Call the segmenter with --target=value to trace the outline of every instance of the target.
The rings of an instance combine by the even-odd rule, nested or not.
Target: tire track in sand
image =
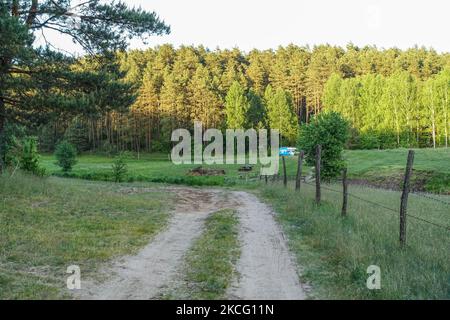
[[[260,202],[255,196],[245,192],[231,192],[224,190],[201,189],[178,187],[164,188],[169,192],[175,192],[178,196],[176,209],[169,221],[168,227],[153,238],[151,242],[134,256],[126,256],[114,261],[110,267],[104,268],[101,272],[110,275],[105,282],[82,281],[82,289],[76,293],[76,298],[85,299],[157,299],[162,292],[180,278],[179,269],[182,264],[184,256],[194,241],[202,232],[205,218],[211,213],[224,208],[233,208],[238,211],[240,223],[241,256],[236,267],[239,276],[233,281],[233,285],[228,291],[229,298],[238,299],[303,299],[305,295],[299,282],[295,265],[290,255],[282,232],[273,217],[273,211],[266,205]],[[133,192],[151,192],[150,189],[133,188]]]
[[[190,247],[194,239],[201,234],[205,218],[211,213],[221,208],[230,207],[229,201],[222,191],[187,188],[180,188],[172,187],[165,190],[177,193],[177,206],[169,221],[167,228],[155,236],[150,243],[134,256],[125,256],[113,262],[111,266],[103,269],[101,273],[111,275],[105,282],[100,283],[92,281],[82,282],[81,290],[75,296],[81,299],[119,300],[130,299],[156,299],[161,291],[168,286],[176,278],[179,266],[182,262],[184,254]],[[133,187],[133,192],[151,192],[150,188],[142,190]]]
[[[229,297],[233,299],[266,300],[279,300],[284,299],[293,300],[306,298],[303,288],[298,279],[297,268],[291,256],[281,229],[274,219],[274,214],[273,210],[253,195],[245,192],[234,192],[234,196],[240,200],[240,205],[238,209],[240,221],[241,255],[237,265],[237,271],[239,276],[228,291]]]

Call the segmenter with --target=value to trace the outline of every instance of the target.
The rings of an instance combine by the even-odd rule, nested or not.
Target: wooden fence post
[[[343,187],[343,196],[342,213],[341,211],[342,216],[346,216],[347,212],[347,207],[348,191],[347,172],[347,168],[344,168],[342,173],[343,173],[342,179]]]
[[[321,161],[321,145],[317,145],[316,148],[316,157],[315,170],[316,190],[316,203],[319,204],[320,204],[321,198],[320,173]]]
[[[282,156],[283,172],[283,181],[284,187],[287,187],[287,174],[286,169],[285,156]]]
[[[268,177],[269,176],[265,175],[265,182],[266,186],[268,182]]]
[[[400,212],[400,245],[403,247],[406,243],[406,225],[407,205],[408,197],[410,186],[410,179],[412,172],[414,157],[414,150],[409,150],[408,155],[406,168],[403,186],[403,189],[401,197]]]
[[[298,157],[298,161],[297,172],[295,189],[298,190],[300,190],[301,184],[302,164],[303,162],[304,152],[305,151],[301,150]]]

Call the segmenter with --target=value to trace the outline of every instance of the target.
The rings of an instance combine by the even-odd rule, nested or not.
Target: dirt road
[[[279,227],[273,218],[273,212],[269,207],[259,201],[255,196],[245,192],[235,192],[223,190],[201,189],[178,187],[170,187],[167,191],[176,193],[178,198],[176,209],[171,218],[168,227],[160,233],[145,247],[137,255],[124,257],[112,263],[112,266],[105,267],[102,273],[112,275],[103,282],[82,281],[82,288],[75,297],[82,299],[157,299],[163,290],[175,282],[180,276],[179,271],[184,255],[202,231],[205,218],[211,213],[224,208],[233,208],[238,211],[240,223],[241,256],[236,266],[239,276],[234,281],[232,286],[228,291],[229,298],[256,299],[303,299],[305,295],[298,279],[296,268],[286,246],[286,242]],[[145,190],[133,188],[133,192],[145,192]]]
[[[305,299],[305,294],[299,282],[295,264],[289,253],[285,239],[280,228],[274,219],[272,210],[255,196],[245,192],[234,192],[233,195],[241,202],[238,209],[241,229],[240,234],[242,246],[241,256],[237,265],[238,277],[229,292],[229,297],[235,299]]]

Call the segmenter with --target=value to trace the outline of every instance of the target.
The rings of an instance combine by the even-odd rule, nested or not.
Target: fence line
[[[389,215],[397,214],[398,210],[385,206],[376,202],[365,199],[358,196],[354,194],[347,192],[348,196],[352,197],[359,200],[384,209],[392,212],[394,213]],[[421,218],[417,216],[410,214],[406,213],[407,216],[412,218],[437,227],[443,228],[450,231],[450,226],[442,225],[439,224],[435,222]],[[337,193],[341,193],[341,191],[326,187],[322,185],[321,188],[325,190],[331,191]],[[315,187],[315,184],[314,184],[307,182],[302,182],[312,187]]]
[[[410,150],[408,153],[408,159],[404,179],[400,208],[400,245],[404,246],[406,242],[406,216],[421,222],[450,231],[450,226],[444,225],[407,213],[407,202],[409,193],[441,203],[446,205],[450,205],[450,202],[439,199],[437,199],[427,195],[409,191],[409,180],[412,170],[414,155],[414,151]],[[303,183],[312,187],[315,187],[315,201],[319,206],[321,199],[321,189],[327,190],[336,193],[343,194],[343,205],[341,215],[346,217],[346,206],[347,196],[351,197],[380,208],[382,208],[390,212],[380,211],[391,215],[399,213],[399,210],[397,210],[376,202],[362,198],[354,194],[348,192],[345,181],[343,184],[343,190],[338,190],[325,186],[320,183],[321,155],[321,148],[318,144],[316,148],[315,179],[314,183],[304,180]],[[297,173],[295,177],[296,185],[295,189],[298,190],[300,185],[300,180],[299,173],[301,169],[301,161],[303,160],[303,156],[299,156],[298,160]],[[294,178],[294,176],[287,176],[286,171],[285,159],[283,156],[283,181],[284,187],[287,187],[287,178]],[[346,180],[346,168],[343,174],[343,180]],[[276,181],[279,177],[274,175],[272,181]]]
[[[450,202],[447,202],[443,200],[434,198],[425,194],[416,192],[413,192],[411,193],[417,196],[425,198],[436,201],[437,202],[443,203],[444,204],[450,206]]]

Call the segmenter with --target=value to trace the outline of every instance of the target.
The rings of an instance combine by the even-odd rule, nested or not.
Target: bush
[[[124,155],[121,154],[121,155],[117,157],[114,161],[112,166],[113,174],[113,178],[115,182],[122,182],[124,179],[128,171],[127,166]]]
[[[321,177],[325,180],[329,180],[339,175],[344,166],[344,162],[342,159],[342,152],[349,138],[349,124],[339,113],[333,112],[322,113],[312,119],[310,123],[301,127],[298,143],[299,149],[304,150],[306,156],[306,160],[309,165],[314,165],[315,161],[315,151],[318,144],[322,145],[321,164]]]
[[[37,148],[38,145],[36,137],[28,137],[24,139],[23,144],[22,152],[19,160],[20,168],[25,171],[41,176],[45,175],[45,170],[39,167],[39,156]]]
[[[158,140],[154,140],[153,142],[152,140],[151,151],[154,152],[167,152],[171,150],[169,143],[163,142]]]
[[[56,164],[61,167],[63,172],[70,172],[77,161],[76,159],[77,151],[75,147],[67,141],[63,141],[57,145],[55,152],[55,156],[57,160]]]
[[[379,138],[376,132],[369,131],[367,132],[361,133],[359,137],[359,148],[362,149],[379,149],[380,147],[380,143]]]

